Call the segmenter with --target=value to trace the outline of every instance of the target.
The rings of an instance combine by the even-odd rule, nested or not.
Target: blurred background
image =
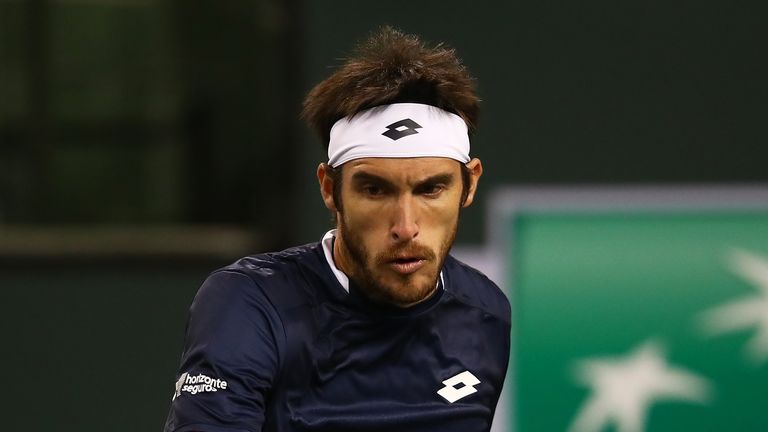
[[[669,186],[735,185],[759,189],[768,182],[768,110],[767,5],[759,1],[589,2],[379,2],[276,0],[0,0],[0,302],[2,309],[5,430],[118,431],[160,430],[167,412],[180,353],[187,308],[200,283],[210,271],[243,255],[319,240],[331,222],[317,192],[315,168],[325,157],[320,144],[297,118],[304,94],[339,65],[355,43],[384,23],[454,47],[477,80],[483,107],[472,153],[483,160],[485,170],[477,203],[463,213],[457,249],[479,250],[489,243],[489,197],[495,189],[511,186]],[[559,430],[551,425],[520,430]]]

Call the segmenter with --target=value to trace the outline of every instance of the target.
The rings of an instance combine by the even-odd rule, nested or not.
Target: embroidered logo
[[[174,400],[181,395],[182,392],[186,392],[194,395],[198,393],[210,392],[214,392],[227,389],[227,382],[223,380],[212,378],[204,374],[192,375],[185,372],[180,376],[175,385],[175,392],[172,400]]]
[[[477,390],[474,386],[480,383],[480,380],[467,370],[441,382],[445,385],[436,392],[450,403],[452,403],[464,397],[477,392]]]
[[[188,373],[184,372],[177,381],[175,385],[175,392],[173,396],[172,400],[174,400],[181,394],[181,390],[185,382],[188,375]]]
[[[407,118],[385,126],[388,130],[381,134],[393,140],[397,140],[403,137],[419,133],[416,129],[423,127],[417,123],[409,118]]]

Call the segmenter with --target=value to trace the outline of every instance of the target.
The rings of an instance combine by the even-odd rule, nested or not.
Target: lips
[[[388,262],[388,265],[396,272],[404,275],[411,274],[419,270],[427,261],[424,257],[410,256],[402,256]]]

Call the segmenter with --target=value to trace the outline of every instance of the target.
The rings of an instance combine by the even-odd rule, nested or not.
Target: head
[[[372,299],[400,306],[408,306],[422,301],[434,291],[442,264],[455,238],[461,209],[472,204],[482,168],[480,161],[468,157],[469,137],[474,132],[478,111],[478,102],[473,81],[453,51],[442,46],[428,47],[417,38],[385,27],[359,47],[355,55],[336,72],[312,90],[305,101],[303,115],[327,147],[332,140],[331,128],[336,124],[334,139],[339,142],[338,124],[368,116],[370,112],[405,103],[438,108],[449,122],[423,127],[424,131],[439,130],[447,134],[447,140],[430,138],[429,132],[408,139],[392,138],[402,150],[392,158],[389,154],[372,156],[364,151],[354,157],[339,160],[332,156],[329,163],[320,164],[317,174],[324,203],[332,213],[338,231],[334,249],[336,264]],[[457,137],[457,142],[466,142],[466,151],[459,156],[444,149],[457,133],[452,128],[458,123],[463,130]],[[417,140],[427,141],[427,153],[414,146],[413,157],[409,151]],[[382,139],[379,129],[368,131],[364,125],[361,134],[370,133],[373,140]],[[328,154],[338,153],[334,142]]]

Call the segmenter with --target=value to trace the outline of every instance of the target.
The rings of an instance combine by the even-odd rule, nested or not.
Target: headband
[[[469,141],[467,125],[460,116],[430,105],[411,103],[397,103],[370,108],[339,120],[331,128],[328,151],[329,165],[335,167],[352,160],[373,157],[388,158],[445,157],[465,163],[469,161]]]

